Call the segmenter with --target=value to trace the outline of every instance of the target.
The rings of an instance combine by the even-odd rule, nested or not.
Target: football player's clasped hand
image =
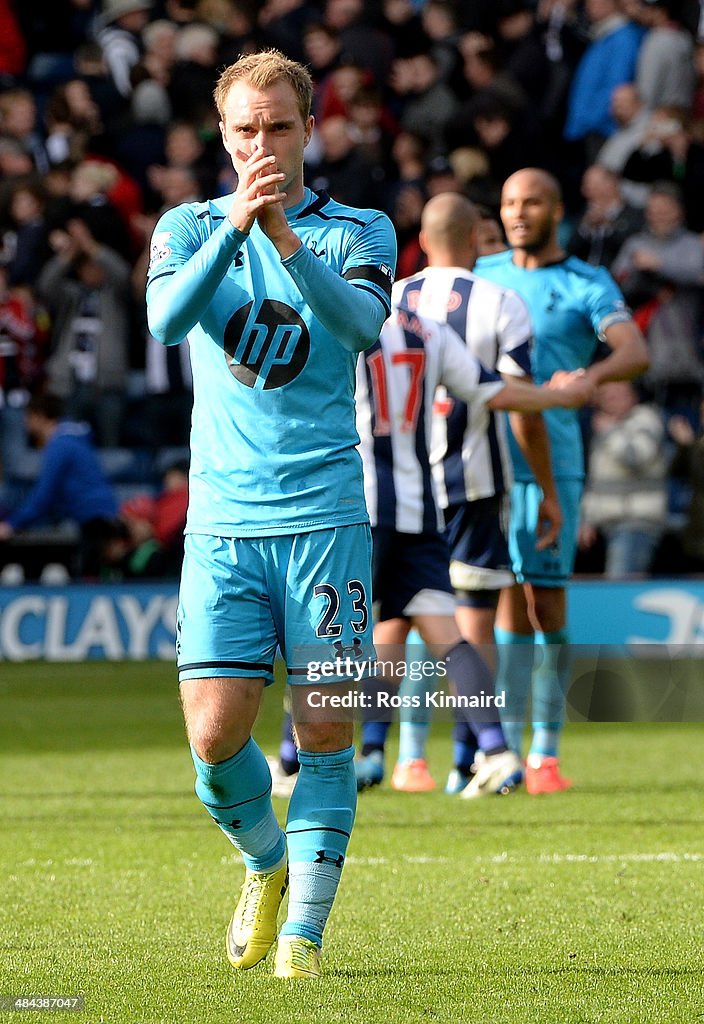
[[[577,408],[589,403],[594,399],[595,387],[583,368],[573,371],[557,371],[544,386],[554,390],[559,390],[563,396],[570,398],[570,407]]]
[[[242,161],[237,188],[229,214],[229,218],[234,227],[246,234],[250,231],[256,217],[270,206],[283,204],[287,193],[278,191],[278,186],[285,178],[285,174],[277,170],[276,157],[267,153],[258,146],[248,155],[238,149],[236,156]]]

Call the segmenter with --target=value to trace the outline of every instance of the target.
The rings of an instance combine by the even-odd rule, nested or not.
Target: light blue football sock
[[[204,762],[191,747],[191,752],[197,776],[195,791],[208,812],[233,845],[240,851],[246,867],[257,872],[274,870],[286,861],[286,840],[273,812],[271,800],[271,774],[264,755],[251,737],[243,748],[231,758],[215,764]]]
[[[408,701],[408,707],[402,707],[399,714],[399,748],[398,761],[402,762],[411,760],[424,759],[432,716],[432,711],[426,705],[426,694],[434,685],[434,676],[430,679],[419,672],[420,679],[405,677],[400,688],[400,695]],[[412,648],[413,654],[407,661],[422,663],[432,663],[432,659],[426,654],[424,658],[416,658],[415,653],[419,649],[417,644]],[[424,646],[419,651],[426,652]],[[418,706],[414,707],[415,702]]]
[[[534,635],[518,634],[495,626],[497,668],[495,688],[497,697],[503,692],[505,696],[505,705],[501,712],[501,718],[505,739],[510,749],[520,756],[532,679],[534,655]]]
[[[287,917],[280,934],[300,935],[320,945],[323,933],[338,886],[356,810],[357,786],[353,763],[354,746],[330,753],[315,753],[299,750],[300,771],[290,802],[286,829],[289,859],[289,901]]]
[[[536,666],[533,684],[532,716],[533,734],[529,755],[546,756],[558,756],[559,740],[564,721],[566,696],[570,681],[571,669],[571,659],[567,630],[559,630],[547,633],[536,633]]]
[[[399,728],[399,746],[398,761],[403,762],[412,760],[425,759],[426,746],[430,728],[430,722],[416,722],[402,719]]]

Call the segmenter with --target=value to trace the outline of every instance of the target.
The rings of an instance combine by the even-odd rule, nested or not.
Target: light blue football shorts
[[[274,680],[273,665],[278,647],[286,663],[290,683],[309,684],[311,662],[328,666],[346,658],[373,661],[371,567],[371,532],[367,523],[294,534],[254,538],[227,538],[198,534],[187,534],[179,595],[176,641],[179,680],[214,677],[260,677],[269,685]],[[335,682],[347,677],[328,669],[312,681]]]
[[[537,551],[535,547],[537,534],[539,505],[542,498],[542,489],[534,482],[515,482],[511,490],[509,526],[509,548],[513,571],[518,582],[525,582],[544,587],[564,587],[572,573],[576,554],[583,480],[578,479],[557,479],[556,484],[563,520],[558,542],[547,550]]]

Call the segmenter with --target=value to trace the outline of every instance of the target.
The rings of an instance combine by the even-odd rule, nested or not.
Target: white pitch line
[[[699,862],[704,861],[704,854],[698,853],[687,853],[662,852],[658,853],[644,853],[601,855],[572,854],[558,855],[542,855],[538,860],[542,863],[602,863],[625,862],[652,863],[662,862],[673,863]]]
[[[513,864],[540,863],[544,864],[583,863],[695,863],[704,862],[704,853],[680,853],[670,852],[596,855],[584,854],[546,854],[535,857],[526,857],[503,852],[490,857],[475,857],[474,862],[478,864]],[[412,856],[404,855],[399,858],[373,857],[363,857],[352,855],[345,860],[348,865],[369,866],[391,864],[401,862],[411,864],[438,864],[455,863],[455,858],[437,856]]]

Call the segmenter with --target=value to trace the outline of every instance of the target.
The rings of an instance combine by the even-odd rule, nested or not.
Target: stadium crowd
[[[33,479],[24,423],[30,397],[45,392],[61,400],[65,417],[91,423],[102,471],[122,507],[119,527],[108,534],[109,574],[126,575],[175,571],[173,552],[151,559],[144,540],[164,554],[154,520],[164,471],[180,464],[188,438],[191,381],[186,345],[164,348],[148,334],[143,297],[150,238],[159,215],[180,203],[226,194],[235,188],[234,172],[223,151],[212,93],[218,70],[241,54],[273,46],[310,67],[315,83],[315,132],[306,152],[306,183],[349,205],[381,209],[392,218],[399,246],[398,279],[426,266],[418,232],[425,202],[439,193],[461,192],[485,211],[482,252],[504,247],[496,217],[502,184],[515,170],[532,165],[547,169],[562,185],[566,211],[561,240],[568,252],[611,270],[648,341],[651,368],[635,385],[608,385],[582,421],[590,458],[577,570],[623,575],[653,571],[701,571],[704,545],[701,509],[700,408],[704,378],[702,287],[704,280],[704,29],[695,0],[368,0],[61,0],[40,6],[0,0],[0,519],[11,522]],[[146,491],[150,515],[135,515],[134,499]]]

